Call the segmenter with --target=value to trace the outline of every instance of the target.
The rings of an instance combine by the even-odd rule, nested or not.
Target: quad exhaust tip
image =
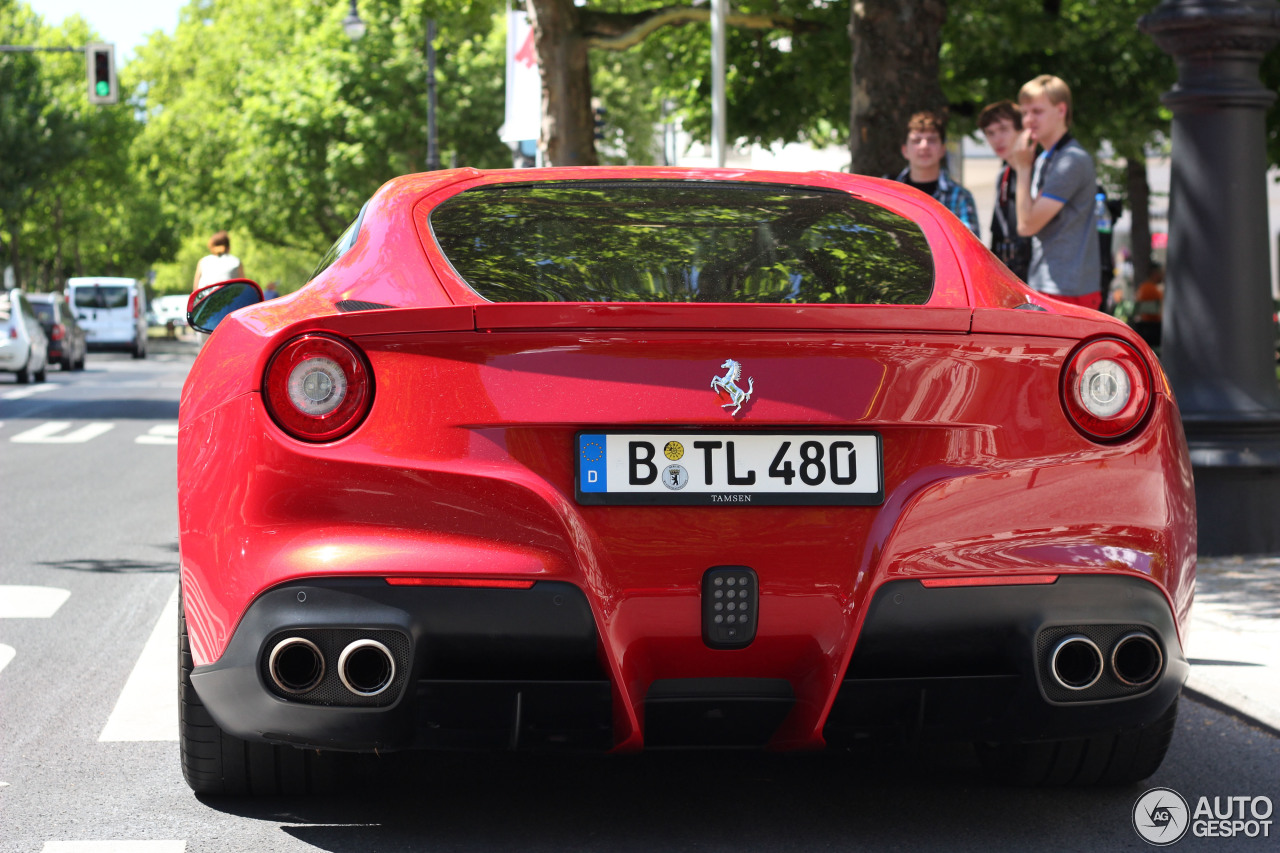
[[[1127,686],[1140,687],[1148,685],[1158,677],[1163,667],[1163,655],[1157,642],[1144,632],[1135,631],[1120,638],[1112,650],[1110,662],[1112,672],[1116,678]]]
[[[1050,670],[1055,681],[1061,687],[1075,691],[1084,690],[1096,684],[1102,675],[1104,667],[1104,657],[1098,646],[1089,638],[1079,633],[1065,637],[1057,645],[1050,656]]]
[[[348,644],[339,655],[338,671],[342,684],[354,694],[365,697],[377,696],[393,683],[396,673],[396,665],[393,655],[385,645],[373,639],[361,639]]]
[[[270,653],[268,664],[269,673],[275,685],[284,691],[293,694],[304,694],[316,688],[324,677],[326,667],[323,656],[316,644],[302,637],[289,637],[277,643]]]

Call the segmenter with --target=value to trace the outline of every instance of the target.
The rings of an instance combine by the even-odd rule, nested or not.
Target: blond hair
[[[1044,94],[1052,105],[1066,104],[1065,124],[1069,126],[1072,120],[1073,109],[1070,88],[1061,78],[1047,74],[1043,74],[1024,84],[1019,93],[1019,103],[1022,104]]]

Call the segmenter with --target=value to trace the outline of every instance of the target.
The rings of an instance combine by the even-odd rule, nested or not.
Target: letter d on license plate
[[[719,433],[685,432],[661,433],[583,432],[576,434],[576,500],[581,504],[657,505],[878,505],[884,500],[880,435],[873,433]]]

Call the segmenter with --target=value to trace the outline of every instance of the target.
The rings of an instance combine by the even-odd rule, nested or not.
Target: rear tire
[[[74,363],[71,357],[69,356],[59,361],[59,364],[62,371],[69,372],[74,369]]]
[[[36,381],[37,382],[42,383],[46,382],[47,378],[48,364],[46,359],[46,363],[37,371],[33,371],[33,375]]]
[[[29,369],[29,362],[28,365],[20,369],[16,373],[16,380],[18,384],[29,384],[31,381],[31,373]]]
[[[336,754],[243,740],[228,734],[219,727],[200,700],[190,678],[193,665],[185,622],[185,613],[179,600],[179,723],[181,759],[184,778],[194,793],[213,795],[300,795],[331,790],[336,780]]]
[[[995,744],[976,744],[978,756],[989,778],[999,783],[1022,786],[1106,786],[1131,784],[1148,778],[1159,768],[1168,750],[1176,724],[1178,703],[1176,699],[1161,717],[1149,725],[1091,738],[1029,743]]]

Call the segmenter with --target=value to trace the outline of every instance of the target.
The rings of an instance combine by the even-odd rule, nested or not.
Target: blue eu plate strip
[[[607,492],[606,436],[602,434],[580,434],[578,438],[579,459],[579,488],[581,492]]]

